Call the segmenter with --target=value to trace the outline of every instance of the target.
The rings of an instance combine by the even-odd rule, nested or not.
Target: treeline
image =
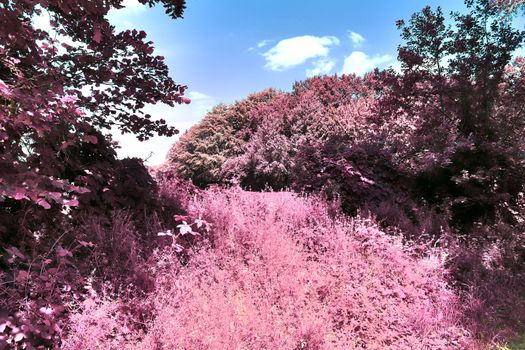
[[[453,24],[447,26],[442,10],[426,8],[406,22],[397,21],[405,44],[399,47],[400,73],[393,70],[376,71],[361,77],[352,75],[315,77],[295,84],[291,93],[269,90],[254,94],[231,105],[219,105],[175,144],[167,157],[178,173],[201,187],[213,184],[237,184],[253,190],[290,188],[299,191],[323,192],[331,198],[339,197],[346,212],[355,213],[357,209],[365,207],[390,220],[387,207],[401,207],[408,221],[417,221],[416,208],[439,212],[454,227],[466,231],[478,223],[494,223],[497,219],[512,225],[522,221],[521,213],[524,167],[524,132],[525,62],[522,57],[514,58],[513,53],[524,43],[524,32],[511,27],[511,19],[505,16],[487,0],[470,4],[470,13],[452,15]]]

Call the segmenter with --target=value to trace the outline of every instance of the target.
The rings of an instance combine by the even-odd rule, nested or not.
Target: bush
[[[290,193],[249,193],[236,190],[210,190],[189,206],[190,215],[201,216],[212,225],[207,244],[196,246],[185,267],[171,254],[159,256],[156,272],[157,289],[153,296],[155,316],[141,342],[134,346],[129,342],[119,343],[123,348],[226,349],[254,348],[303,349],[401,349],[426,347],[433,348],[471,348],[468,333],[458,324],[461,308],[454,293],[447,285],[441,254],[437,251],[422,258],[416,258],[395,238],[384,235],[370,219],[330,218],[326,207],[315,198],[300,198]],[[84,336],[72,334],[73,343]],[[109,346],[110,342],[101,342],[100,347]]]

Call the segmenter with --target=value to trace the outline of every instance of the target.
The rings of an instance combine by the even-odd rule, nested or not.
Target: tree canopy
[[[175,83],[169,74],[163,57],[154,55],[153,43],[147,40],[145,31],[129,30],[119,32],[107,21],[108,10],[122,8],[123,0],[39,1],[26,0],[22,1],[2,0],[0,4],[0,202],[9,199],[13,201],[29,200],[47,209],[54,203],[73,205],[77,203],[75,196],[91,190],[86,179],[101,176],[106,166],[102,163],[115,158],[114,144],[102,131],[116,126],[124,133],[134,133],[141,141],[155,134],[170,136],[178,131],[162,119],[156,120],[141,111],[146,104],[161,102],[172,106],[178,103],[189,103],[189,99],[184,96],[185,86]],[[173,18],[181,17],[185,7],[185,0],[139,0],[142,4],[153,6],[157,3],[163,3],[167,14]],[[39,28],[35,23],[38,17],[50,20],[48,28]]]

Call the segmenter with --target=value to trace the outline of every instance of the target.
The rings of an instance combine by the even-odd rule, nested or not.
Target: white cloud
[[[395,60],[389,65],[392,69],[398,73],[402,73],[402,69],[401,62],[397,60]]]
[[[269,46],[267,45],[273,41],[274,40],[270,40],[266,39],[258,42],[257,44],[258,45],[252,46],[248,49],[248,51],[252,51],[256,49],[261,49],[267,46]]]
[[[212,99],[211,97],[203,93],[201,93],[196,91],[192,91],[188,93],[189,98],[193,101],[206,101]]]
[[[330,59],[323,58],[313,63],[313,68],[309,69],[306,70],[306,76],[309,77],[327,74],[331,72],[335,65],[335,61]]]
[[[175,126],[181,133],[173,137],[161,137],[157,136],[143,142],[138,141],[134,135],[130,134],[121,135],[118,131],[114,131],[114,139],[120,143],[121,148],[116,151],[120,158],[129,157],[138,157],[147,160],[147,165],[157,165],[164,162],[168,151],[178,138],[187,130],[200,121],[210,109],[218,103],[211,96],[195,91],[187,92],[188,97],[193,101],[188,105],[178,105],[171,107],[164,104],[148,105],[144,108],[144,112],[150,114],[153,119],[165,119],[169,125]]]
[[[261,49],[265,47],[270,43],[274,41],[275,40],[264,39],[266,40],[263,40],[259,41],[256,45],[249,48],[248,51],[252,51],[256,49]]]
[[[266,46],[273,41],[271,40],[263,40],[257,43],[257,48],[262,48]]]
[[[354,49],[355,48],[358,48],[362,46],[362,45],[365,41],[365,39],[361,34],[351,31],[349,33],[349,37],[353,44]]]
[[[340,44],[340,42],[338,38],[331,36],[319,37],[306,35],[282,40],[263,55],[266,59],[265,68],[275,71],[282,71],[296,66],[305,63],[307,60],[320,57],[327,57],[331,46]]]
[[[354,73],[358,75],[362,75],[369,71],[370,71],[377,67],[383,66],[394,61],[393,57],[389,55],[377,55],[372,57],[360,51],[355,51],[345,58],[343,67],[341,73],[346,74]]]
[[[123,0],[121,4],[125,7],[124,8],[117,10],[111,10],[114,11],[118,11],[130,13],[139,13],[145,11],[147,8],[147,6],[141,3],[137,0]]]
[[[117,30],[122,30],[133,29],[134,23],[129,18],[135,17],[143,12],[147,9],[146,5],[142,4],[137,0],[124,0],[121,4],[125,7],[121,9],[111,9],[108,13],[107,17],[111,24],[116,26]]]
[[[41,11],[39,15],[34,15],[32,18],[32,24],[34,28],[42,30],[48,32],[51,38],[53,38],[63,43],[76,47],[80,46],[80,42],[75,42],[71,37],[59,34],[51,25],[51,21],[49,12],[45,9],[39,6],[36,7]],[[68,51],[61,46],[58,46],[59,53],[65,53]]]
[[[515,58],[521,56],[521,57],[525,57],[525,46],[522,46],[515,50],[512,56],[512,58]]]

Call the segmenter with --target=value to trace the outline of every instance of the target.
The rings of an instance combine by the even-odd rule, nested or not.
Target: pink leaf
[[[20,283],[22,283],[26,281],[30,278],[30,274],[26,271],[19,271],[19,272],[16,277],[16,281]]]
[[[188,216],[180,215],[174,215],[174,219],[177,221],[183,221],[188,219]]]
[[[95,245],[95,244],[89,241],[89,242],[84,241],[82,240],[78,240],[78,243],[83,247],[94,247]]]
[[[62,195],[61,193],[57,192],[48,192],[47,194],[46,192],[46,197],[47,197],[55,201],[59,201]]]
[[[76,199],[71,199],[73,200],[68,200],[64,201],[64,204],[68,206],[75,207],[79,205],[79,201]]]
[[[164,232],[160,232],[156,235],[159,236],[173,236],[173,234],[171,230],[168,230]]]
[[[70,251],[59,246],[58,246],[56,250],[59,257],[65,257],[67,256],[72,257],[72,253]]]
[[[199,228],[203,226],[203,225],[207,223],[203,220],[199,218],[200,219],[196,219],[195,222],[196,226],[197,224],[197,228]]]
[[[96,43],[100,43],[102,40],[102,34],[98,25],[94,28],[93,42],[94,40]]]
[[[188,233],[193,233],[192,229],[190,225],[188,225],[186,221],[183,221],[182,224],[176,226],[178,227],[181,234],[184,235]]]
[[[5,81],[0,80],[0,94],[1,94],[6,97],[10,97],[12,95],[12,91],[11,90],[4,82]]]
[[[53,311],[53,309],[49,307],[41,307],[39,310],[42,314],[47,315],[52,315]]]
[[[66,95],[61,98],[61,102],[66,103],[72,103],[76,102],[77,98],[74,96],[70,95]]]
[[[71,190],[76,192],[77,193],[82,194],[91,192],[90,190],[84,187],[77,186],[73,186],[72,185]]]
[[[175,243],[173,245],[174,250],[178,253],[182,252],[184,249],[184,247],[182,245]]]
[[[84,141],[89,143],[96,144],[98,143],[98,138],[96,136],[92,135],[85,135],[83,138]]]
[[[6,249],[6,252],[10,254],[11,256],[15,256],[21,259],[26,259],[26,257],[18,248],[14,247],[10,247]]]
[[[25,192],[19,192],[17,191],[14,196],[13,198],[16,200],[20,200],[24,199],[26,200],[30,199],[26,196]]]
[[[46,209],[46,210],[51,208],[51,205],[45,200],[41,198],[39,198],[36,203],[45,209]]]

